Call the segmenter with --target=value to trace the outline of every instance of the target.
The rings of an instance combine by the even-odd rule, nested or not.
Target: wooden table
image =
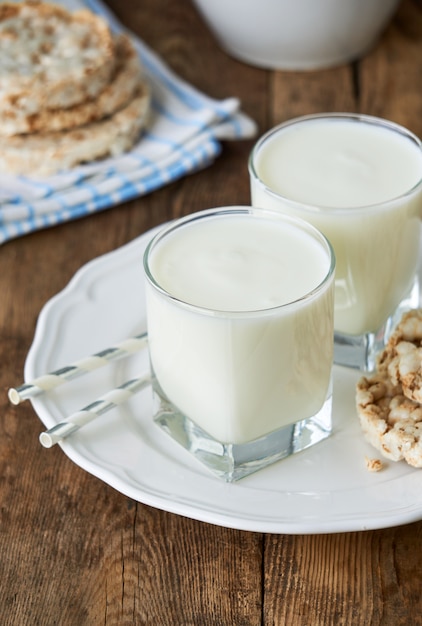
[[[59,447],[46,451],[39,444],[40,421],[29,403],[13,408],[8,402],[5,390],[21,381],[25,359],[32,340],[37,317],[44,303],[64,287],[77,269],[96,256],[115,249],[163,221],[209,207],[250,202],[246,164],[252,141],[225,143],[223,153],[211,167],[143,197],[87,218],[16,239],[0,247],[1,424],[0,453],[0,623],[4,626],[160,625],[207,626],[285,625],[294,626],[362,625],[409,626],[422,623],[422,521],[383,530],[322,535],[272,535],[223,528],[164,512],[129,499],[70,461]],[[190,2],[179,0],[109,0],[110,5],[122,21],[144,38],[178,74],[212,97],[239,96],[244,110],[257,121],[261,132],[286,119],[303,114],[325,111],[358,111],[395,120],[422,137],[422,0],[403,0],[396,16],[375,48],[361,62],[313,73],[263,71],[238,62],[221,51]]]

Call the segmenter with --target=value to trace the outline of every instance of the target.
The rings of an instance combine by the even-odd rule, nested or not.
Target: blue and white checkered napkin
[[[152,121],[144,135],[131,152],[121,156],[91,163],[45,179],[36,181],[22,177],[16,177],[0,173],[0,243],[36,230],[88,215],[150,192],[187,174],[211,164],[221,151],[221,140],[252,138],[256,132],[256,124],[240,111],[240,103],[235,97],[219,101],[210,98],[180,79],[140,40],[132,35],[144,67],[152,92]],[[85,0],[85,6],[106,17],[113,31],[120,32],[124,29],[112,13],[98,0]],[[62,4],[73,10],[80,7],[84,0],[62,0]]]

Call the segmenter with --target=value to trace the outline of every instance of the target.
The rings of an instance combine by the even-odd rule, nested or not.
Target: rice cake
[[[114,113],[125,105],[132,97],[139,83],[142,73],[141,64],[133,44],[126,35],[120,35],[115,39],[116,61],[116,67],[110,83],[103,89],[95,100],[89,100],[69,108],[49,110],[45,109],[33,115],[26,115],[14,107],[2,112],[0,116],[0,135],[7,136],[26,133],[60,131],[69,129],[97,121]]]
[[[356,406],[362,430],[367,441],[387,458],[394,461],[405,460],[410,466],[422,468],[422,309],[414,309],[405,313],[391,335],[386,346],[377,359],[377,368],[374,374],[369,377],[363,376],[358,382],[356,388]]]
[[[131,149],[139,137],[141,131],[147,122],[150,100],[150,91],[146,82],[141,80],[133,98],[121,109],[112,115],[102,120],[66,131],[0,137],[0,171],[30,177],[44,177],[75,166],[79,164],[108,156],[117,156]]]
[[[385,457],[393,461],[405,460],[409,465],[418,468],[422,468],[422,405],[406,397],[403,393],[400,385],[394,385],[384,373],[377,373],[370,377],[362,377],[357,384],[356,403],[361,426],[365,439]]]
[[[388,341],[387,345],[380,355],[377,361],[377,367],[380,372],[385,372],[394,384],[401,384],[405,396],[417,402],[422,403],[422,309],[412,309],[404,314]]]
[[[113,39],[107,24],[104,20],[85,9],[72,13],[59,6],[41,2],[24,1],[20,3],[0,3],[0,112],[12,108],[28,115],[36,114],[45,109],[67,108],[97,97],[110,81],[114,68],[114,48]]]

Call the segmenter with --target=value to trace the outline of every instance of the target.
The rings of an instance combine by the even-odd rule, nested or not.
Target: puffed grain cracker
[[[377,363],[377,370],[387,374],[394,384],[400,384],[406,397],[422,404],[422,310],[414,309],[404,314],[389,340],[386,347],[379,356]]]
[[[114,113],[125,105],[132,97],[139,84],[142,74],[142,69],[140,61],[134,46],[126,35],[119,35],[115,41],[116,61],[115,70],[110,82],[99,94],[95,100],[89,100],[68,108],[56,109],[45,109],[33,115],[25,115],[20,111],[13,109],[0,115],[0,135],[8,136],[38,132],[48,132],[65,130],[97,121]]]
[[[385,457],[393,461],[405,460],[409,465],[418,468],[422,467],[422,405],[404,395],[402,385],[392,380],[385,369],[369,377],[363,376],[358,382],[356,390],[356,405],[361,427],[367,441]]]
[[[96,97],[108,85],[114,69],[114,48],[113,39],[107,24],[102,18],[85,9],[72,13],[57,5],[26,0],[18,3],[0,3],[0,111],[6,113],[12,109],[26,116],[36,114],[46,109],[67,108]]]
[[[142,130],[147,123],[150,104],[150,91],[147,82],[141,80],[132,99],[121,109],[112,115],[102,120],[66,131],[13,136],[0,138],[0,171],[32,177],[44,177],[75,166],[82,163],[109,156],[117,156],[131,149],[139,137]]]

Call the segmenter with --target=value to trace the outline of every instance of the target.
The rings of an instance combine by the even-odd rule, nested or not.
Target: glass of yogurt
[[[324,235],[307,222],[275,212],[249,207],[227,207],[199,212],[171,223],[160,231],[151,241],[144,255],[149,349],[153,384],[155,422],[225,481],[237,480],[269,464],[309,447],[326,438],[331,433],[331,415],[335,257],[331,246]]]
[[[308,221],[325,234],[332,244],[336,255],[335,306],[334,328],[335,334],[334,359],[336,363],[369,371],[374,368],[376,355],[384,346],[389,334],[404,310],[419,306],[419,288],[417,274],[420,244],[420,220],[422,212],[422,144],[414,134],[394,123],[366,115],[334,113],[300,117],[279,125],[260,138],[252,150],[249,161],[252,204],[257,207],[273,209]]]

